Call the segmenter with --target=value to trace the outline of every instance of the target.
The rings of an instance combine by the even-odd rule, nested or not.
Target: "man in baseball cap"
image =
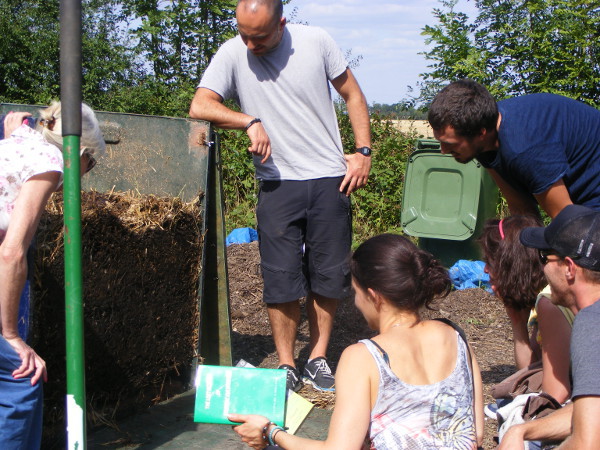
[[[524,440],[556,441],[566,439],[559,448],[596,449],[600,442],[600,349],[600,212],[578,205],[569,205],[560,212],[548,227],[533,227],[524,229],[519,236],[522,244],[539,250],[545,274],[552,289],[552,301],[572,309],[576,316],[573,327],[570,348],[573,388],[571,402],[559,410],[545,417],[511,427],[501,441],[499,449],[524,448]]]

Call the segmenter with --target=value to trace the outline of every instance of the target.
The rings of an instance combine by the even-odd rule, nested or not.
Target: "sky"
[[[353,58],[361,54],[362,59],[357,67],[353,71],[369,103],[393,104],[407,98],[409,94],[408,86],[417,87],[417,81],[421,81],[419,74],[427,71],[428,62],[420,52],[426,51],[425,36],[420,35],[425,25],[435,26],[437,22],[432,13],[433,9],[441,6],[437,0],[292,0],[284,9],[284,15],[289,18],[295,8],[294,22],[306,22],[310,25],[322,27],[331,35],[343,51],[351,50]],[[456,10],[464,12],[472,19],[477,13],[472,0],[459,0]]]

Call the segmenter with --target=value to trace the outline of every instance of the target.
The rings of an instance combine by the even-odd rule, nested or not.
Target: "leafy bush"
[[[352,194],[354,241],[355,245],[374,235],[386,232],[401,232],[400,216],[404,177],[407,158],[414,148],[414,141],[418,136],[405,134],[396,129],[392,123],[378,115],[374,115],[371,119],[372,144],[373,150],[371,174],[367,186]],[[249,227],[256,228],[256,221],[254,213],[257,199],[257,183],[255,179],[252,159],[248,151],[249,141],[244,131],[220,131],[220,144],[223,166],[223,177],[227,231],[241,227]],[[339,110],[338,117],[344,148],[350,151],[355,148],[350,122],[346,112]]]
[[[256,229],[255,209],[257,200],[258,184],[256,179],[252,157],[248,150],[250,142],[245,132],[241,130],[219,130],[222,166],[223,186],[225,206],[226,225],[228,234],[234,228],[249,227]]]

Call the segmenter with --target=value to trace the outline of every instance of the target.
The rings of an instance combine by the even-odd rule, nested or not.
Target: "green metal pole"
[[[81,187],[79,154],[80,142],[79,136],[66,136],[64,140],[65,162],[64,199],[64,213],[65,233],[64,237],[65,261],[65,293],[67,392],[67,425],[68,449],[85,449],[86,433],[85,367],[82,289],[81,252],[81,204],[80,191]]]
[[[81,257],[81,190],[80,167],[81,105],[82,56],[81,35],[81,0],[60,0],[60,57],[62,134],[64,138],[63,147],[65,159],[64,182],[64,211],[65,233],[64,238],[65,260],[65,300],[67,388],[66,405],[68,450],[86,449],[85,369]]]

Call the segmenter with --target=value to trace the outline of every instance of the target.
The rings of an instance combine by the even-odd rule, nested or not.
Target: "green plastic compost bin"
[[[203,358],[204,364],[231,365],[231,332],[225,246],[225,234],[219,145],[208,122],[188,119],[107,112],[96,112],[107,145],[106,152],[95,169],[82,179],[82,190],[94,189],[101,192],[129,191],[160,196],[178,197],[187,202],[201,198],[203,248],[201,258],[201,269],[198,302],[200,321],[199,344],[193,353]],[[0,104],[0,115],[13,111],[31,112],[37,119],[40,106],[12,104]]]
[[[418,139],[416,143],[415,150],[409,157],[406,168],[401,216],[401,225],[407,235],[418,237],[419,246],[435,255],[446,267],[450,267],[459,259],[476,260],[482,257],[476,240],[486,219],[495,216],[498,197],[497,187],[485,169],[475,160],[465,164],[458,163],[451,155],[445,155],[441,153],[439,141],[430,139]]]

